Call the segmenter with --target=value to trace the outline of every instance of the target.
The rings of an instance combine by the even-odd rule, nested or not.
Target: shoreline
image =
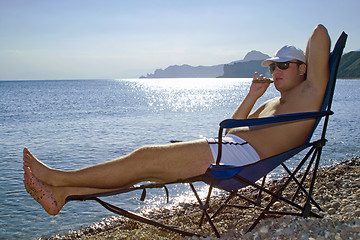
[[[221,239],[315,239],[360,239],[360,155],[337,164],[320,168],[318,172],[314,190],[314,198],[320,205],[325,212],[319,212],[324,218],[307,218],[288,216],[273,218],[268,218],[261,220],[254,230],[245,234],[246,230],[255,214],[256,210],[235,210],[229,209],[219,216],[217,224],[221,233]],[[122,217],[114,216],[103,221],[65,235],[58,235],[48,238],[40,239],[148,239],[150,235],[152,239],[200,239],[182,237],[178,234],[167,231]],[[205,224],[201,230],[197,231],[197,225],[201,214],[199,208],[193,204],[180,204],[172,209],[161,208],[149,213],[147,216],[156,219],[163,220],[168,223],[176,225],[184,223],[190,231],[195,231],[210,237],[205,239],[217,239],[209,228],[209,224]],[[214,197],[211,206],[216,206],[224,199],[225,193]],[[283,179],[268,182],[270,187],[276,187]],[[278,209],[285,210],[279,201],[273,205]],[[189,220],[194,223],[186,225]],[[240,219],[233,215],[240,215]],[[246,215],[240,214],[249,213]]]

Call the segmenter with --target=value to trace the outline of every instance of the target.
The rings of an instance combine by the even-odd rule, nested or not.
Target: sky
[[[345,52],[360,50],[360,0],[304,0],[300,1],[236,0],[58,0],[0,0],[0,80],[57,79],[107,79],[136,78],[169,66],[187,64],[194,66],[208,66],[227,63],[242,59],[250,50],[256,50],[272,56],[278,48],[286,44],[294,45],[305,50],[307,40],[314,27],[320,23],[327,27],[333,44],[344,30],[349,36]]]

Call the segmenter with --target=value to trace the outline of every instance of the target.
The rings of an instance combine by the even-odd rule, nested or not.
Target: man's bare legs
[[[118,190],[116,189],[99,189],[95,188],[73,187],[58,187],[52,186],[42,182],[33,175],[29,167],[24,167],[24,184],[27,191],[36,201],[40,203],[45,210],[51,215],[55,215],[59,213],[59,212],[66,203],[66,198],[71,195],[83,195],[99,193],[104,192]]]
[[[203,174],[213,161],[211,152],[206,140],[199,140],[190,142],[172,144],[160,146],[151,146],[143,147],[123,157],[107,162],[82,169],[73,171],[64,171],[50,168],[37,159],[25,148],[24,151],[24,182],[27,190],[44,208],[50,214],[57,214],[65,203],[66,196],[75,194],[79,195],[97,193],[126,187],[144,181],[149,181],[166,182],[198,175]]]

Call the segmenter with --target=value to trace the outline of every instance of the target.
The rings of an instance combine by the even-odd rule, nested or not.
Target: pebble
[[[336,210],[337,209],[331,208],[329,209],[328,210],[328,214],[332,214],[330,215],[335,214]]]

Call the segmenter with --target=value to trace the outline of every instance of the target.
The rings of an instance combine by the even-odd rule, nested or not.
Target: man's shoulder
[[[265,108],[273,108],[280,103],[280,101],[281,97],[275,97],[266,101],[262,104],[264,107]]]

